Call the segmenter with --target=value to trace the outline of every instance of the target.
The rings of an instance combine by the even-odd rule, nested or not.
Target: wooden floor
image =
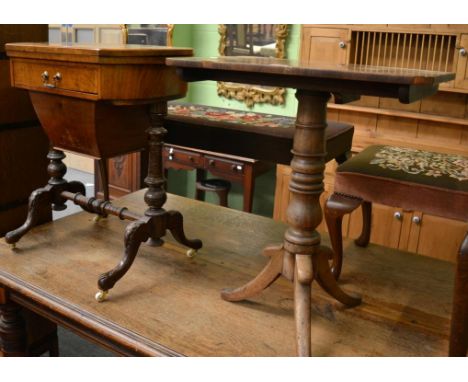
[[[254,277],[267,261],[260,254],[261,248],[268,244],[281,242],[284,225],[270,219],[175,196],[169,195],[167,207],[184,212],[187,236],[203,239],[204,246],[195,259],[189,259],[175,249],[143,246],[131,270],[111,291],[108,301],[99,304],[93,300],[98,275],[116,265],[120,259],[125,223],[113,217],[94,223],[92,214],[82,213],[67,217],[37,228],[22,239],[13,253],[2,240],[0,247],[0,284],[30,291],[54,308],[78,312],[71,319],[91,322],[102,331],[115,332],[115,328],[121,328],[152,344],[159,345],[175,354],[194,356],[294,356],[295,352],[292,285],[282,278],[254,300],[231,304],[220,299],[219,292],[222,288],[239,286]],[[322,292],[317,284],[313,283],[312,330],[312,350],[314,356],[443,356],[447,355],[454,266],[449,263],[371,245],[365,250],[347,242],[341,285],[347,291],[363,295],[363,305],[348,310]],[[144,211],[142,190],[117,202],[137,211]],[[112,330],[105,326],[112,323]]]

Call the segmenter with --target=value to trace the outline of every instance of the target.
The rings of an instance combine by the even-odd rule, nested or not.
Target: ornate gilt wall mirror
[[[126,43],[131,44],[157,45],[162,46],[172,46],[172,40],[174,24],[125,24],[123,28]]]
[[[285,58],[285,44],[288,33],[288,24],[220,24],[218,30],[220,35],[219,52],[220,56],[259,56],[268,57]],[[275,105],[284,104],[285,100],[285,88],[279,88],[224,82],[218,82],[217,91],[219,96],[242,101],[249,107],[253,107],[257,103],[269,103]]]

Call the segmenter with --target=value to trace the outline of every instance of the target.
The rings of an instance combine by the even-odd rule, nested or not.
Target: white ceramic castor
[[[197,250],[191,248],[186,251],[186,256],[190,258],[192,258],[196,256],[197,252]]]
[[[97,302],[102,302],[106,300],[108,293],[108,291],[99,290],[95,295],[95,298]]]

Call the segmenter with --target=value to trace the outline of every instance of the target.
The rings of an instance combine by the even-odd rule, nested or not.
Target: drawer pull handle
[[[43,83],[47,83],[48,79],[49,79],[49,75],[48,71],[44,71],[41,75],[41,76]]]
[[[51,78],[53,79],[53,83],[52,84],[48,82],[49,78],[49,73],[46,71],[44,71],[41,75],[42,80],[43,82],[43,86],[49,88],[54,88],[57,86],[57,82],[61,80],[62,78],[62,76],[60,72],[58,72]]]
[[[241,172],[243,170],[243,166],[241,165],[232,165],[232,170],[234,171]]]
[[[394,218],[397,220],[401,221],[403,218],[403,216],[401,212],[398,211],[394,213]]]
[[[169,154],[168,158],[171,162],[173,159],[173,155],[171,154]]]
[[[210,159],[208,163],[210,165],[208,166],[214,167],[215,165],[215,161],[211,159]]]
[[[194,157],[193,156],[189,156],[188,158],[190,162],[194,162]]]

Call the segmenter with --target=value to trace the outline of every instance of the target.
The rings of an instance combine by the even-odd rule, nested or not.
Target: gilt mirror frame
[[[258,103],[269,103],[273,105],[281,105],[285,103],[285,88],[273,87],[265,87],[258,85],[243,84],[227,82],[217,82],[217,92],[218,96],[236,100],[244,102],[249,109]],[[285,45],[288,34],[288,24],[275,24],[275,41],[276,39],[275,54],[275,58],[285,58]],[[220,39],[218,51],[221,56],[225,56],[227,44],[227,28],[226,24],[219,24],[218,29]]]
[[[173,38],[174,24],[165,24],[167,28],[166,42],[166,46],[172,47],[173,45]],[[132,25],[130,24],[122,24],[121,27],[123,37],[123,41],[126,45],[128,43],[129,25]]]

